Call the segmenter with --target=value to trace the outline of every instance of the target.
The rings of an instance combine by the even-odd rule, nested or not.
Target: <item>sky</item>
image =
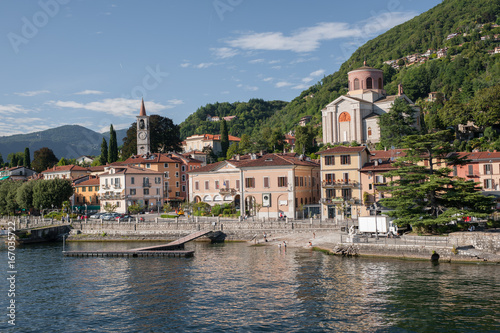
[[[0,136],[35,132],[64,125],[77,124],[99,132],[108,131],[111,123],[117,129],[128,128],[139,113],[141,98],[145,100],[146,112],[171,118],[178,125],[200,107],[209,103],[247,101],[252,98],[289,101],[327,75],[334,73],[353,52],[367,41],[437,5],[441,0],[336,1],[332,0],[142,0],[43,0],[35,1],[1,0],[0,5],[0,131]]]

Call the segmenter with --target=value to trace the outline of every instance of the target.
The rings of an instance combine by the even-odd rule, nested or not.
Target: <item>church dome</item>
[[[374,68],[367,66],[365,61],[363,66],[357,69],[348,72],[348,78],[349,92],[353,91],[362,90],[376,90],[380,91],[383,90],[383,71],[379,69]]]

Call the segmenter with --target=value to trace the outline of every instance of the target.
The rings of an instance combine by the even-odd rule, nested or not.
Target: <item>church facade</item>
[[[389,112],[392,105],[396,99],[400,98],[404,100],[416,110],[415,115],[415,126],[419,128],[419,123],[420,111],[408,97],[403,93],[401,85],[398,86],[398,95],[387,96],[383,84],[383,71],[365,65],[348,73],[348,87],[349,91],[346,95],[341,96],[330,103],[322,110],[322,118],[323,142],[332,144],[345,143],[349,143],[355,141],[361,144],[372,144],[380,142],[380,135],[379,118],[381,114]]]

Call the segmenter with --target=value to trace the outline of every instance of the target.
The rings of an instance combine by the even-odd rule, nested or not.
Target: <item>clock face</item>
[[[147,135],[145,132],[140,132],[138,135],[139,139],[144,140],[146,139]]]

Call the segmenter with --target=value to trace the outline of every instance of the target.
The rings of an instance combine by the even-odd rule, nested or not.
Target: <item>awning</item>
[[[1,176],[0,181],[3,180],[7,179],[11,176],[5,176],[3,177],[2,178]]]

